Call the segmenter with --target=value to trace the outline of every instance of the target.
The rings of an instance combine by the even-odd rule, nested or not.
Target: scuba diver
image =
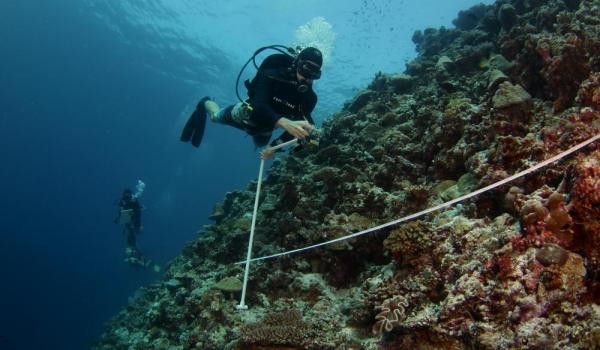
[[[311,114],[317,102],[317,97],[312,88],[313,81],[320,78],[323,59],[321,51],[313,47],[307,47],[296,54],[296,50],[280,45],[275,45],[259,48],[246,63],[238,75],[236,86],[236,93],[240,102],[222,109],[208,97],[202,98],[187,122],[181,135],[181,142],[191,142],[193,146],[199,147],[204,131],[207,115],[214,122],[231,126],[242,130],[252,137],[257,148],[268,145],[275,128],[280,127],[285,131],[270,143],[271,147],[296,138],[302,140],[310,136],[314,123]],[[248,91],[248,99],[242,101],[237,90],[242,72],[252,60],[257,70],[257,75],[250,81],[246,80],[245,85]],[[267,49],[273,49],[280,53],[268,55],[258,68],[255,61],[257,54]],[[261,152],[261,159],[269,159],[275,152],[267,148]]]
[[[125,189],[122,194],[121,198],[118,203],[119,210],[117,216],[113,222],[124,225],[123,232],[126,236],[126,256],[125,261],[131,265],[137,267],[147,267],[151,265],[152,261],[144,257],[137,245],[137,235],[142,231],[141,216],[142,207],[138,200],[143,192],[145,185],[143,182],[138,180],[135,194],[129,189]],[[157,265],[153,265],[154,270],[160,269]]]

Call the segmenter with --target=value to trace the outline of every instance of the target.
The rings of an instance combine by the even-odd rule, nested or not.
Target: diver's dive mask
[[[320,66],[310,61],[306,60],[302,60],[298,62],[298,66],[297,69],[298,73],[307,79],[313,80],[317,80],[321,77],[321,73]]]

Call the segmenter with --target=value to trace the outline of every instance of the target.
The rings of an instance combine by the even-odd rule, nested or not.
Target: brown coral
[[[418,220],[407,223],[392,231],[384,241],[384,246],[392,255],[397,261],[405,261],[405,257],[415,257],[429,250],[433,244],[433,232],[430,225],[426,222]]]
[[[300,312],[296,310],[285,310],[285,311],[269,313],[261,321],[256,323],[246,324],[240,327],[240,333],[243,344],[252,344],[265,346],[280,345],[286,345],[301,348],[305,348],[314,337],[311,331],[311,325],[303,321]]]
[[[549,85],[549,91],[555,98],[553,107],[557,111],[562,111],[571,104],[577,92],[578,86],[589,75],[588,58],[587,53],[584,48],[584,41],[572,32],[562,37],[554,37],[552,41],[547,45],[551,47],[547,56],[542,55],[545,66],[541,71],[542,76],[544,77]]]
[[[585,106],[588,106],[598,110],[600,109],[600,72],[590,74],[592,75],[580,85],[576,100],[578,102]]]

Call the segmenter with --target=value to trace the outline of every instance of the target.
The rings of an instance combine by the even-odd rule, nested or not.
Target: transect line
[[[256,261],[265,260],[310,250],[327,245],[357,237],[369,233],[383,229],[430,213],[442,209],[480,194],[508,183],[516,179],[533,172],[554,162],[563,158],[600,139],[600,133],[585,141],[578,144],[561,153],[558,154],[536,165],[497,182],[460,197],[410,215],[358,232],[331,240],[308,246],[266,256],[251,259],[250,261]],[[248,261],[246,260],[235,263],[238,264],[244,264]]]

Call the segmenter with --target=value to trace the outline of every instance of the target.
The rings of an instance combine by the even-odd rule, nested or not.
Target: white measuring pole
[[[250,263],[252,255],[253,240],[255,228],[258,206],[262,181],[262,177],[264,166],[264,159],[261,158],[257,186],[252,219],[250,234],[247,253],[242,291],[241,299],[239,305],[236,305],[236,309],[241,310],[247,310],[248,306],[245,304],[245,300],[249,270]],[[288,145],[297,143],[299,139],[294,139],[289,141],[270,148],[269,150],[274,151],[278,149],[282,148]]]
[[[245,310],[249,308],[245,303],[245,298],[248,278],[249,272],[250,259],[252,255],[252,249],[253,241],[256,219],[259,200],[263,169],[264,169],[264,161],[262,158],[261,160],[256,193],[250,234],[247,252],[247,258],[245,268],[243,284],[241,299],[239,305],[236,305],[236,309],[241,310]]]

